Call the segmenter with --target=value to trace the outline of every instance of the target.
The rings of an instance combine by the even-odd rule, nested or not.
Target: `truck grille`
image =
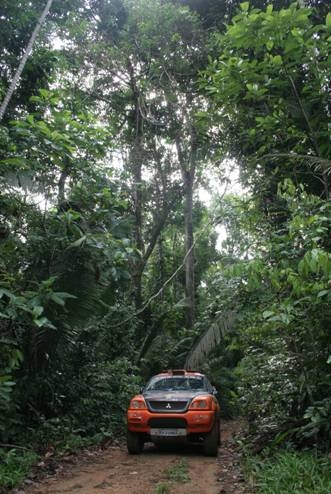
[[[188,401],[161,401],[147,400],[147,404],[149,408],[152,412],[160,412],[165,413],[170,412],[182,412],[186,411],[188,405]]]
[[[186,428],[186,420],[181,418],[174,418],[168,417],[170,418],[151,418],[149,421],[149,426],[152,428]]]

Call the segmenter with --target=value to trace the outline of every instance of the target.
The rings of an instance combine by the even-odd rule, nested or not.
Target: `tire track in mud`
[[[223,422],[221,428],[222,442],[218,458],[208,458],[203,455],[201,447],[188,445],[182,445],[170,446],[159,449],[150,444],[146,445],[144,451],[141,455],[128,455],[125,446],[113,446],[98,452],[85,452],[62,463],[57,473],[27,487],[16,490],[13,494],[119,494],[173,494],[177,493],[186,494],[194,492],[198,494],[248,494],[249,490],[245,485],[240,469],[240,455],[233,439],[236,434],[240,432],[241,425],[239,421]],[[186,466],[186,482],[181,482],[169,479],[168,472],[184,462]]]

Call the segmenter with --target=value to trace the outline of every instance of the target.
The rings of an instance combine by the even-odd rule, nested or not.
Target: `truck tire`
[[[211,430],[206,436],[203,443],[203,450],[205,455],[208,456],[217,457],[218,453],[219,433],[219,423],[216,419],[215,422]]]
[[[218,446],[221,446],[222,443],[221,438],[221,428],[220,419],[218,422]]]
[[[135,433],[128,430],[127,433],[127,449],[129,454],[139,454],[142,452],[144,443],[143,442],[142,438],[140,437],[139,433]]]

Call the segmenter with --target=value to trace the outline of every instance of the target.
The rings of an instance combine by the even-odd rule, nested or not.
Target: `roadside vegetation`
[[[251,458],[247,463],[247,472],[250,483],[262,494],[284,494],[288,492],[295,494],[327,494],[331,488],[331,466],[330,461],[324,456],[308,451],[289,451],[279,451],[270,457],[263,460],[255,458]]]
[[[243,448],[247,453],[247,475],[260,494],[330,492],[331,390],[331,215],[330,186],[331,159],[329,102],[331,18],[327,2],[316,0],[301,2],[255,0],[250,2],[207,0],[54,0],[0,123],[0,492],[19,484],[34,463],[51,451],[54,455],[122,437],[127,402],[149,376],[163,369],[184,367],[191,360],[218,388],[224,419],[243,414],[250,426]],[[4,98],[46,1],[2,1],[0,44],[0,103]],[[242,195],[229,190],[229,171],[232,165],[239,169]],[[203,203],[201,190],[209,191],[210,201]],[[219,228],[227,237],[217,244]],[[167,480],[158,492],[167,492]],[[184,464],[178,470],[187,478]]]

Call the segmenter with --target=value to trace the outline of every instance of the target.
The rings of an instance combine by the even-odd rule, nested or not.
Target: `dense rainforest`
[[[185,0],[2,0],[0,7],[0,281],[0,454],[0,490],[12,487],[48,447],[68,449],[102,441],[122,434],[128,401],[146,379],[162,369],[193,366],[206,373],[218,389],[224,419],[241,415],[248,421],[247,466],[258,476],[272,455],[287,455],[316,461],[319,469],[330,468],[331,412],[331,213],[330,69],[331,16],[329,0],[291,1]],[[20,76],[9,95],[9,88],[22,61]],[[329,492],[325,490],[300,490],[294,492]]]

